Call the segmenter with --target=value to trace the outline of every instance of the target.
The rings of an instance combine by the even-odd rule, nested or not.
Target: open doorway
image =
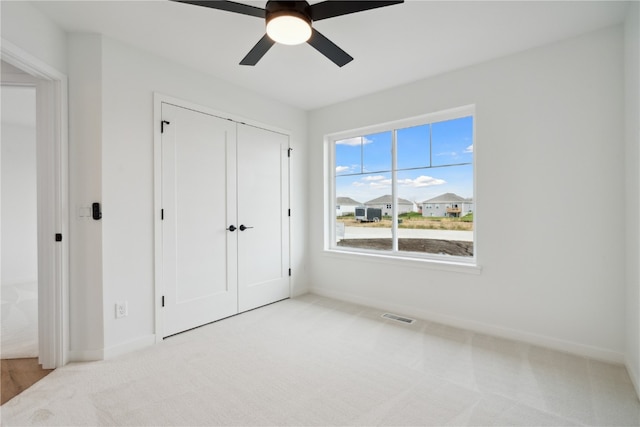
[[[0,267],[2,310],[2,336],[0,350],[2,361],[2,402],[6,401],[7,395],[18,393],[55,368],[66,364],[68,340],[68,245],[64,238],[68,236],[66,103],[66,77],[12,45],[3,41],[1,47],[2,61],[1,66],[2,132],[0,142],[0,219]],[[6,384],[5,379],[13,379],[13,383]]]
[[[0,90],[1,107],[0,164],[0,260],[2,267],[0,272],[1,322],[0,354],[2,370],[2,403],[4,403],[48,374],[50,370],[44,370],[39,362],[38,305],[38,188],[36,118],[37,113],[36,96],[37,79],[2,61],[1,68],[2,83]]]
[[[36,134],[36,91],[35,84],[7,84],[3,81],[0,95],[2,104],[0,148],[1,170],[1,261],[2,265],[1,282],[2,317],[0,355],[2,359],[32,358],[38,356],[38,278],[37,189]],[[8,68],[15,72],[19,71],[3,63],[2,68],[3,78]]]

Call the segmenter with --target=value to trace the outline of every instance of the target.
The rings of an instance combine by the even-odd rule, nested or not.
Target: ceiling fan
[[[266,33],[241,61],[240,65],[254,66],[276,42],[289,45],[300,44],[306,42],[336,64],[341,67],[353,60],[351,56],[311,26],[312,22],[320,20],[401,3],[404,1],[366,1],[362,0],[346,1],[328,0],[311,5],[306,1],[281,1],[271,0],[267,1],[265,9],[237,2],[218,0],[208,1],[186,0],[172,0],[172,1],[216,9],[262,18],[266,20]]]

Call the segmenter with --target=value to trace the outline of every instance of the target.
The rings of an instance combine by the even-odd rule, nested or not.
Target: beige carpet
[[[152,348],[108,361],[67,366],[57,370],[2,407],[2,425],[134,425],[138,426],[221,425],[499,425],[507,426],[640,425],[640,406],[625,368],[423,321],[408,326],[380,318],[380,311],[310,295],[296,299],[284,301],[173,337]]]

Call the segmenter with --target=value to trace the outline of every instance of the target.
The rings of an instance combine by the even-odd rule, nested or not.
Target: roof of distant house
[[[349,197],[337,197],[336,200],[336,204],[339,205],[361,205],[363,204]]]
[[[364,205],[379,204],[388,204],[392,203],[392,196],[390,195],[385,195],[364,203],[366,204]],[[413,202],[410,201],[405,199],[399,198],[398,199],[398,204],[400,204],[404,205],[408,204],[413,206]]]
[[[453,193],[445,193],[443,194],[423,202],[421,203],[438,203],[459,202],[472,202],[472,199],[467,199],[457,195]]]

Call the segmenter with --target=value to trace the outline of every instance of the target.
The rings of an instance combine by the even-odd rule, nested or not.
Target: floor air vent
[[[413,319],[389,313],[384,313],[381,317],[392,320],[407,324],[411,324],[415,322],[415,319]]]

